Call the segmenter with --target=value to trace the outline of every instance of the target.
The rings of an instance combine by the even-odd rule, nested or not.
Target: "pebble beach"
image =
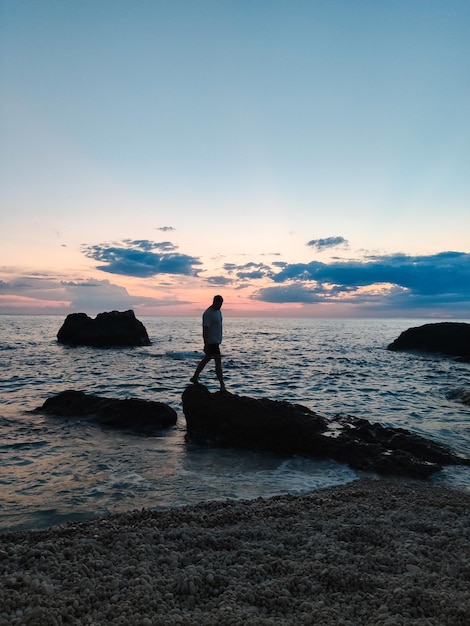
[[[337,626],[372,625],[468,626],[470,622],[470,493],[419,482],[369,478],[299,496],[286,495],[239,502],[226,500],[157,511],[146,509],[43,530],[4,534],[0,538],[0,570],[1,576],[0,625],[112,624],[148,626],[181,624],[230,625],[333,624]]]

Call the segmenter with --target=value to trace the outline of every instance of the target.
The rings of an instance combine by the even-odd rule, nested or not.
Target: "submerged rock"
[[[133,311],[129,310],[122,312],[116,311],[99,313],[94,320],[84,313],[74,313],[67,316],[57,335],[58,342],[64,344],[93,346],[91,347],[132,346],[149,346],[150,342],[147,332],[141,321],[137,320]]]
[[[447,394],[447,398],[451,400],[455,400],[460,402],[466,405],[470,406],[470,387],[462,387],[464,388],[459,388],[452,391]]]
[[[313,457],[333,459],[347,464],[356,469],[417,478],[427,478],[445,465],[465,464],[470,466],[470,459],[464,459],[455,455],[446,447],[404,429],[388,427],[351,416],[337,416],[330,421],[301,405],[267,399],[258,399],[221,392],[211,393],[204,385],[196,384],[186,388],[182,397],[188,439],[203,444],[224,447],[235,447],[291,455],[296,454]]]
[[[460,357],[464,360],[470,360],[470,324],[466,323],[450,322],[443,322],[439,323],[432,323],[410,328],[400,334],[400,336],[388,345],[387,349],[394,351],[419,350],[438,353]]]
[[[143,432],[148,433],[175,425],[177,420],[177,414],[170,406],[160,402],[150,401],[133,398],[117,399],[96,396],[92,394],[86,394],[80,391],[69,390],[60,393],[47,399],[42,406],[34,411],[65,418],[87,417],[105,427]]]

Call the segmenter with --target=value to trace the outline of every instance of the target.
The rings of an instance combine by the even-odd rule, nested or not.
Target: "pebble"
[[[0,626],[19,624],[102,624],[134,626],[212,625],[280,626],[315,623],[339,626],[367,625],[398,626],[416,622],[428,626],[468,626],[470,622],[470,587],[467,580],[470,569],[470,494],[449,490],[425,483],[365,479],[308,496],[285,496],[240,503],[212,502],[165,511],[139,511],[41,531],[1,535],[0,574]]]

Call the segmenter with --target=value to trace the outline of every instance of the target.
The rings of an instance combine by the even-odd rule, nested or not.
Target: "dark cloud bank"
[[[338,302],[338,297],[343,302],[354,304],[372,304],[384,307],[416,308],[449,306],[462,311],[470,306],[470,254],[459,252],[443,252],[438,254],[426,256],[410,256],[402,254],[366,257],[362,260],[342,261],[327,263],[316,261],[306,264],[289,264],[271,277],[275,285],[259,289],[253,297],[264,302],[279,303],[295,302],[300,303]],[[368,288],[377,286],[375,293],[367,293],[364,288]]]
[[[358,260],[334,260],[328,263],[314,260],[309,263],[288,264],[277,260],[269,264],[250,261],[244,264],[224,263],[219,275],[205,277],[206,284],[214,286],[255,287],[261,280],[264,284],[251,297],[255,300],[269,303],[288,304],[343,303],[371,307],[379,313],[383,309],[451,309],[453,314],[468,312],[470,303],[470,254],[450,251],[426,256],[410,256],[405,254],[383,255],[370,255]],[[100,262],[97,268],[106,272],[144,278],[162,274],[197,276],[202,272],[202,263],[198,258],[176,252],[177,248],[170,241],[156,242],[145,240],[125,240],[116,244],[87,246],[82,249],[88,257]],[[348,242],[342,237],[310,240],[306,245],[319,252],[338,246],[347,246]]]

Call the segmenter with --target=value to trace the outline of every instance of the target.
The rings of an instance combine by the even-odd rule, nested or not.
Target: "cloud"
[[[165,226],[161,227],[157,227],[157,230],[164,232],[168,232],[175,231],[176,229],[170,226]]]
[[[335,237],[331,237],[320,239],[316,239],[309,241],[306,245],[314,248],[319,251],[322,251],[328,248],[336,247],[342,245],[347,245],[349,241],[340,236]]]
[[[255,270],[257,271],[247,272],[238,272],[236,277],[240,280],[252,280],[261,279],[265,277],[266,276],[265,272],[264,272],[260,270]]]
[[[400,285],[421,293],[436,294],[454,289],[470,292],[470,254],[457,252],[445,252],[434,255],[413,257],[402,254],[384,256],[372,256],[356,261],[339,261],[328,264],[316,261],[306,264],[289,264],[272,278],[277,283],[289,280],[310,280],[318,282],[357,287],[377,283],[388,283]]]
[[[229,275],[235,274],[236,278],[239,280],[253,280],[262,279],[271,275],[273,271],[271,267],[262,263],[249,262],[241,265],[239,265],[232,263],[224,263],[223,269],[229,273]]]
[[[1,268],[0,293],[0,312],[62,312],[83,311],[88,313],[116,309],[120,310],[155,311],[163,307],[188,303],[177,298],[174,275],[189,275],[199,279],[199,285],[229,287],[234,290],[245,290],[245,298],[268,303],[308,305],[328,304],[354,315],[404,315],[412,311],[420,315],[468,317],[470,306],[470,253],[448,251],[426,256],[414,256],[405,254],[379,255],[368,254],[358,259],[330,259],[327,263],[316,260],[306,263],[287,263],[279,260],[268,264],[251,261],[241,264],[225,262],[221,271],[207,277],[198,258],[177,253],[177,248],[169,241],[158,242],[126,239],[114,244],[85,247],[86,254],[102,263],[104,271],[147,278],[159,273],[159,289],[168,294],[161,298],[132,296],[125,288],[105,280],[68,280],[46,272],[26,273],[19,268]]]
[[[8,282],[0,281],[0,311],[7,311],[12,312],[29,309],[39,309],[54,313],[82,312],[91,313],[96,313],[104,311],[167,306],[185,303],[174,299],[164,299],[136,296],[131,295],[125,288],[105,280],[80,279],[71,281],[58,280],[50,276],[22,276]]]
[[[116,244],[104,244],[89,246],[82,246],[82,251],[87,257],[105,263],[96,268],[109,273],[144,278],[162,274],[197,276],[198,272],[196,266],[202,265],[198,258],[174,252],[178,248],[170,242],[155,242],[147,240],[125,240]]]
[[[164,251],[162,252],[173,251],[178,248],[174,244],[168,241],[159,242],[155,242],[148,240],[139,240],[123,239],[122,243],[132,249],[135,249],[147,252],[157,250]]]
[[[301,284],[294,284],[280,287],[268,287],[260,289],[253,297],[253,299],[271,303],[299,303],[308,304],[321,302],[325,301],[324,296],[313,287],[308,287]]]
[[[233,283],[233,279],[222,276],[213,276],[206,279],[209,284],[214,285],[218,285],[222,286],[229,285]]]
[[[50,301],[50,302],[63,301],[67,299],[65,295],[65,288],[62,282],[49,276],[40,274],[36,275],[29,275],[19,276],[7,281],[0,281],[0,296],[17,296],[33,300],[38,299],[45,302]]]
[[[133,308],[136,304],[136,298],[131,297],[126,288],[111,283],[107,280],[85,280],[81,281],[62,281],[61,284],[64,289],[64,294],[70,301],[70,307],[74,310],[82,310],[86,311],[90,310],[103,311],[117,309]]]
[[[328,264],[316,261],[306,264],[289,264],[271,278],[274,283],[288,283],[278,287],[274,286],[261,288],[253,295],[253,299],[269,302],[296,302],[309,303],[313,302],[372,303],[384,306],[409,307],[468,306],[470,302],[470,254],[450,251],[427,256],[410,256],[403,254],[376,256],[369,256],[362,260],[333,262]]]

